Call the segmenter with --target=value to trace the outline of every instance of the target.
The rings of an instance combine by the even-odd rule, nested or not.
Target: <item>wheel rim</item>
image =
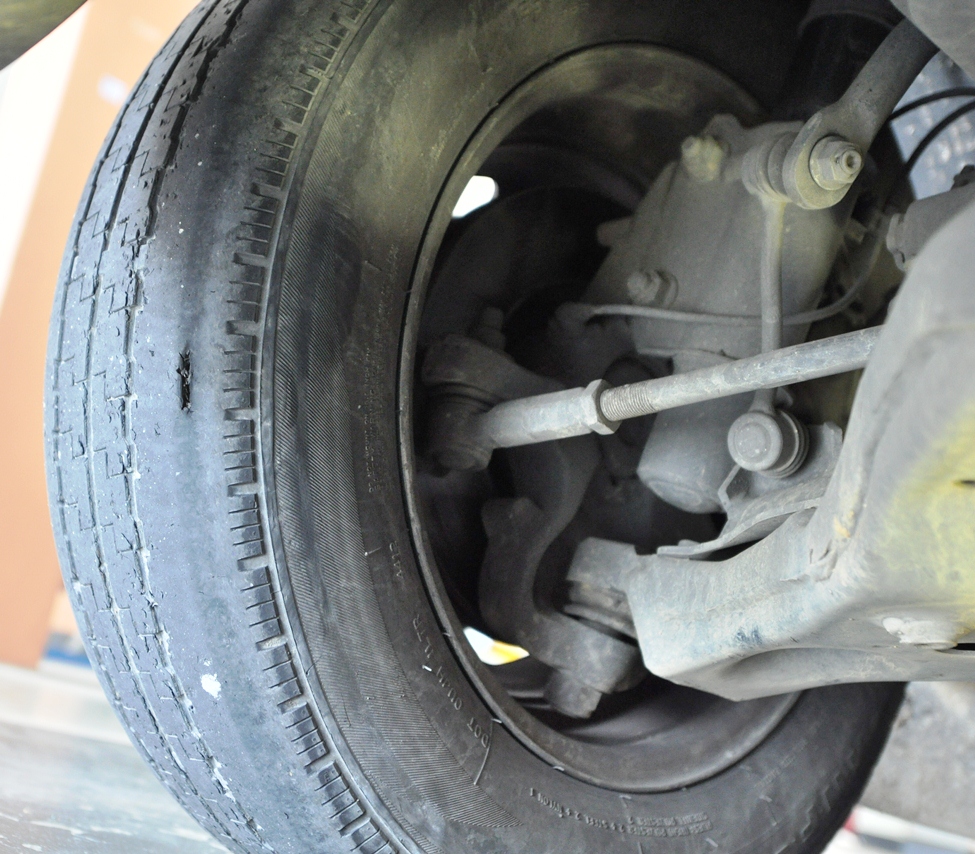
[[[594,234],[597,223],[634,209],[660,168],[675,156],[684,137],[699,130],[715,112],[733,112],[747,124],[761,117],[756,104],[724,76],[699,62],[661,48],[639,45],[606,45],[579,52],[552,64],[514,90],[474,135],[445,185],[422,247],[408,307],[402,347],[400,386],[400,447],[409,520],[420,567],[433,604],[458,659],[498,721],[547,763],[585,781],[620,791],[657,792],[681,788],[714,776],[743,758],[773,731],[796,701],[793,695],[738,704],[650,677],[633,690],[606,698],[592,721],[572,721],[539,706],[531,690],[531,659],[500,674],[480,661],[462,633],[466,626],[477,625],[476,605],[462,584],[476,574],[484,544],[477,513],[478,503],[499,489],[497,467],[479,481],[469,476],[438,478],[425,473],[416,448],[417,418],[422,416],[416,398],[416,356],[429,342],[449,332],[467,333],[473,299],[450,299],[461,293],[479,295],[477,277],[512,259],[512,246],[533,257],[537,269],[554,278],[558,299],[570,298],[599,254],[591,245],[567,272],[565,258],[544,241],[544,235]],[[451,223],[450,214],[467,181],[476,173],[495,178],[502,192],[498,200],[467,222]],[[507,314],[506,332],[521,318],[544,316],[545,288],[531,292],[534,311],[520,292]],[[515,236],[507,244],[497,236],[502,230]],[[521,341],[531,340],[531,329],[521,332]]]

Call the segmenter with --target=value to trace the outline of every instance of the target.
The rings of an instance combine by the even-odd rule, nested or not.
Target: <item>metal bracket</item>
[[[825,209],[833,206],[843,199],[862,167],[863,157],[901,97],[938,49],[909,21],[905,20],[894,29],[864,67],[840,100],[818,112],[807,121],[784,155],[781,169],[783,194],[792,202],[806,209]]]
[[[629,545],[598,540],[585,541],[578,549],[568,577],[625,593],[647,669],[662,677],[739,701],[847,681],[975,680],[975,524],[975,244],[975,207],[970,207],[931,240],[911,269],[861,383],[838,462],[817,508],[799,509],[760,542],[726,560],[708,562],[663,554],[641,556]]]
[[[537,590],[539,571],[550,547],[579,510],[586,489],[601,456],[593,437],[581,437],[570,440],[511,451],[516,490],[522,497],[489,501],[481,512],[488,538],[488,547],[481,570],[479,594],[481,612],[490,627],[503,638],[513,640],[554,670],[546,688],[546,697],[555,708],[572,717],[585,718],[592,714],[603,695],[634,686],[645,674],[637,646],[616,636],[609,626],[602,631],[595,622],[583,622],[555,609],[546,590]]]
[[[748,471],[736,466],[719,489],[719,499],[728,518],[719,537],[707,543],[686,542],[675,546],[664,546],[658,550],[658,555],[700,559],[722,549],[756,541],[771,533],[795,513],[818,506],[827,488],[842,447],[842,432],[833,423],[810,428],[810,452],[805,465],[798,473],[779,479]]]
[[[430,347],[422,367],[421,380],[432,391],[432,411],[428,421],[427,449],[429,454],[446,468],[459,471],[475,471],[488,466],[493,448],[482,441],[473,426],[478,416],[500,402],[531,395],[551,393],[563,388],[560,382],[534,373],[520,366],[504,352],[472,338],[451,333]]]

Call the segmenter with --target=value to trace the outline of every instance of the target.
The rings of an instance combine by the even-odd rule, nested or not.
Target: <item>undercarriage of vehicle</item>
[[[469,336],[451,334],[428,347],[421,376],[430,396],[423,452],[435,465],[473,479],[493,464],[509,468],[517,496],[491,502],[482,510],[488,539],[478,594],[487,628],[553,668],[544,693],[555,709],[587,718],[603,695],[631,688],[642,666],[670,680],[740,701],[845,681],[971,679],[975,676],[975,591],[968,570],[973,509],[969,364],[975,308],[964,256],[968,230],[960,225],[920,256],[903,288],[871,282],[881,251],[920,243],[972,196],[966,184],[922,204],[934,213],[923,225],[910,207],[894,232],[880,168],[866,153],[907,88],[934,53],[933,45],[906,21],[891,33],[841,97],[803,122],[769,122],[745,130],[736,115],[718,114],[698,135],[688,136],[633,213],[598,226],[610,253],[578,295],[554,306],[523,366],[504,351],[502,294],[466,291],[467,282],[450,281],[482,310]],[[593,528],[561,545],[570,558],[549,603],[537,605],[532,593],[545,549],[566,534],[598,472],[615,486],[634,475],[653,497],[619,512],[644,531],[664,527],[656,517],[682,511],[697,518],[671,527],[670,542],[620,541]],[[888,301],[897,296],[884,327],[870,326],[863,306]],[[707,522],[716,524],[712,537],[692,533]],[[838,376],[866,367],[862,380]]]
[[[204,825],[244,850],[313,850],[443,852],[630,851],[635,837],[666,840],[677,851],[818,852],[847,813],[887,735],[905,680],[975,680],[975,185],[975,169],[961,169],[950,191],[915,201],[908,178],[928,139],[905,162],[891,132],[891,119],[967,89],[905,103],[905,93],[939,49],[973,73],[971,4],[880,0],[621,2],[205,0],[139,85],[93,175],[63,271],[52,335],[48,406],[52,505],[69,589],[89,626],[90,649],[126,724]],[[225,684],[218,706],[197,690],[201,662]],[[503,651],[503,662],[475,652],[473,637]]]

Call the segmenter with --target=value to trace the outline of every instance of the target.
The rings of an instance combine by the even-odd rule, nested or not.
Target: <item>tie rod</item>
[[[483,413],[472,416],[468,422],[469,440],[487,451],[579,436],[592,432],[609,435],[615,432],[623,420],[725,397],[783,386],[860,369],[866,365],[880,334],[880,326],[791,346],[716,366],[615,387],[599,379],[586,387],[529,396],[500,403]]]

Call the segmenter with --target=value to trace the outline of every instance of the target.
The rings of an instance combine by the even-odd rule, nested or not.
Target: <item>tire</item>
[[[564,773],[500,723],[460,657],[456,630],[434,606],[408,518],[400,453],[400,347],[411,288],[432,261],[421,253],[444,205],[463,185],[455,173],[467,145],[509,93],[560,58],[600,44],[656,43],[708,62],[767,105],[788,63],[802,3],[567,0],[545,4],[506,0],[203,0],[154,61],[122,112],[92,173],[65,257],[52,320],[46,411],[51,504],[63,572],[92,660],[117,714],[152,770],[197,821],[234,852],[487,852],[818,852],[845,818],[878,755],[900,699],[900,686],[848,685],[805,692],[755,750],[710,778],[666,791],[615,791]]]

